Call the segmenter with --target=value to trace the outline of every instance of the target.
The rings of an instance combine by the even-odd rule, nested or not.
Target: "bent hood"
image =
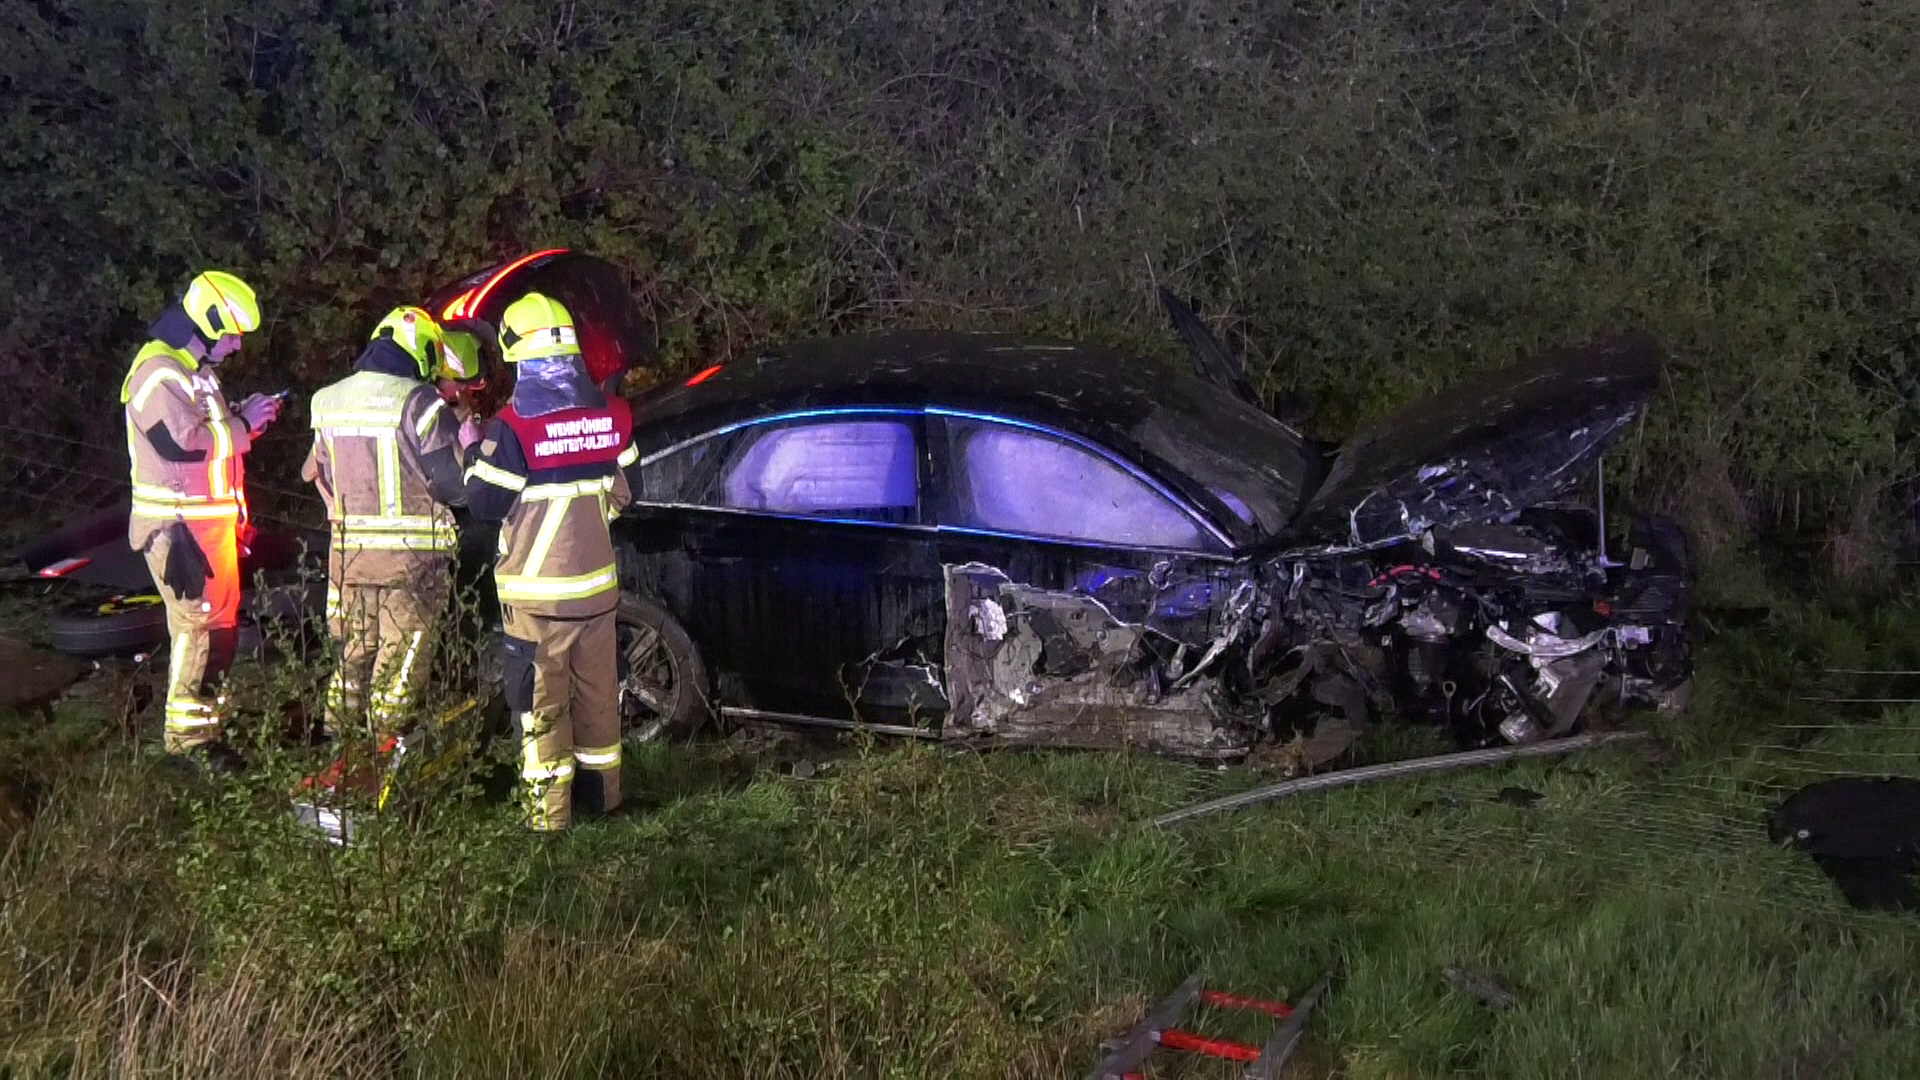
[[[1417,537],[1428,530],[1499,520],[1560,494],[1589,474],[1601,457],[1641,415],[1659,385],[1661,352],[1649,338],[1636,336],[1605,339],[1585,347],[1555,351],[1529,361],[1474,377],[1359,434],[1343,446],[1326,479],[1296,523],[1296,541],[1345,547],[1372,547]]]

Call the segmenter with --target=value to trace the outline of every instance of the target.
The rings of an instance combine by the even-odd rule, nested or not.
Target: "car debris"
[[[911,735],[973,745],[1140,749],[1198,760],[1229,761],[1295,737],[1337,754],[1382,713],[1441,726],[1466,747],[1546,741],[1571,733],[1597,708],[1683,706],[1691,673],[1692,549],[1683,530],[1662,518],[1633,518],[1613,541],[1598,498],[1583,506],[1575,490],[1599,480],[1599,457],[1639,418],[1659,380],[1659,351],[1642,338],[1613,338],[1483,375],[1350,441],[1328,465],[1317,446],[1250,404],[1216,354],[1192,378],[1087,346],[993,334],[901,332],[787,344],[635,399],[642,490],[616,528],[628,588],[661,601],[715,677],[714,701],[721,716]],[[1337,739],[1312,738],[1329,709],[1348,730]]]
[[[1537,743],[1458,752],[1354,768],[1296,778],[1169,811],[1151,819],[1155,826],[1166,827],[1222,812],[1237,810],[1302,794],[1336,789],[1380,780],[1571,753],[1614,744],[1652,738],[1650,733],[1642,731],[1618,731],[1570,736]]]

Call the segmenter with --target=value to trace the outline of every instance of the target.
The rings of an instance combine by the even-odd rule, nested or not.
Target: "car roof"
[[[898,331],[868,335],[806,340],[767,348],[634,398],[636,440],[643,454],[655,453],[725,426],[761,417],[808,410],[858,407],[947,408],[1032,423],[1099,444],[1145,467],[1218,516],[1223,490],[1251,508],[1261,534],[1278,533],[1291,518],[1318,475],[1318,456],[1300,435],[1249,403],[1171,366],[1088,344],[991,333]],[[1253,539],[1230,518],[1221,522],[1243,539]]]

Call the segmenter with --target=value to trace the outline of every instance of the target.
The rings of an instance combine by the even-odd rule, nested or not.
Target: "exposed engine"
[[[1595,708],[1678,706],[1692,672],[1686,628],[1694,570],[1685,534],[1674,522],[1652,517],[1635,522],[1622,560],[1609,559],[1594,512],[1547,507],[1524,511],[1511,523],[1429,531],[1418,541],[1371,552],[1308,557],[1281,563],[1263,634],[1248,656],[1256,696],[1268,706],[1267,723],[1273,736],[1305,731],[1331,706],[1357,734],[1374,712],[1444,726],[1464,745],[1529,742],[1568,734]]]

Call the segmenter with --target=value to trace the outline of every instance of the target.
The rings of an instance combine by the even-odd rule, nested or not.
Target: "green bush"
[[[383,307],[493,260],[546,244],[578,245],[618,262],[661,324],[671,363],[704,361],[782,336],[903,324],[1012,327],[1096,338],[1176,359],[1148,286],[1165,280],[1203,298],[1270,392],[1304,396],[1319,434],[1335,435],[1477,367],[1613,328],[1647,328],[1672,348],[1671,389],[1631,448],[1624,480],[1649,501],[1684,508],[1711,543],[1801,517],[1815,536],[1884,533],[1888,487],[1914,471],[1908,438],[1920,326],[1920,145],[1910,136],[1920,83],[1914,7],[1835,0],[1765,8],[1667,0],[1113,3],[917,2],[866,7],[764,0],[459,4],[45,0],[0,15],[0,340],[53,410],[87,418],[111,447],[111,393],[144,323],[194,266],[228,265],[260,285],[269,323],[237,376],[265,387],[335,374]]]

